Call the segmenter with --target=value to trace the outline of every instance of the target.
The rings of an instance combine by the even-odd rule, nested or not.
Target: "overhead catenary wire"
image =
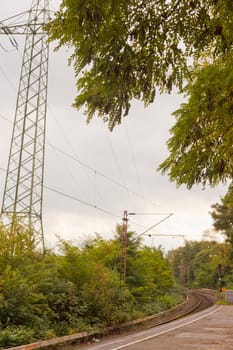
[[[91,171],[96,175],[94,176],[98,175],[104,178],[109,181],[115,185],[120,187],[125,190],[142,199],[149,202],[145,197],[137,193],[125,185],[106,175],[92,167],[88,164],[84,162],[77,157],[72,155],[71,154],[64,151],[58,147],[48,142],[46,142],[46,145],[52,148],[58,152],[69,158],[74,161],[85,167],[89,170]],[[5,117],[0,114],[0,118],[1,118],[9,122],[10,123],[12,123],[9,119]],[[164,213],[161,213],[161,215],[164,215]],[[140,225],[143,226],[144,228],[144,225]]]
[[[46,146],[47,145],[54,149],[58,152],[67,157],[78,163],[94,173],[95,178],[95,182],[96,182],[96,176],[98,175],[104,178],[109,181],[115,185],[120,187],[128,192],[129,192],[138,197],[148,201],[148,199],[147,199],[141,195],[130,189],[125,185],[100,172],[88,164],[84,162],[77,157],[75,157],[69,153],[68,153],[64,151],[58,147],[48,142],[46,142]],[[102,208],[99,208],[96,204],[96,183],[95,183],[94,204],[90,204],[89,202],[80,200],[79,198],[75,197],[75,200],[74,197],[61,191],[57,190],[54,189],[53,192],[59,193],[61,195],[74,200],[102,211],[103,212],[112,214],[109,214],[118,218],[122,218],[118,215],[114,214],[109,211]],[[146,228],[145,227],[145,225],[140,224],[136,222],[131,221],[132,224],[135,225]],[[9,119],[1,115],[0,116],[1,118],[10,123],[12,123]],[[141,215],[145,215],[145,213],[136,213],[134,214]],[[154,213],[147,213],[147,215],[154,215]],[[15,90],[15,89],[12,84],[10,84],[13,89]],[[165,215],[165,213],[161,213],[161,215]],[[152,230],[154,226],[149,229]],[[50,187],[50,191],[52,191],[52,187],[51,189]],[[148,231],[143,231],[146,232]]]
[[[144,231],[138,235],[137,236],[135,239],[137,239],[143,236],[148,232],[152,230],[153,228],[157,226],[161,223],[168,219],[169,218],[174,214],[171,213],[164,218],[160,220],[154,224]]]
[[[135,215],[139,216],[137,215],[144,215],[142,216],[149,215],[153,215],[151,216],[160,215],[173,215],[170,213],[157,213],[159,212],[153,213],[139,213],[129,212],[128,215],[134,216]]]
[[[49,143],[45,143],[55,149],[62,154],[77,162],[81,165],[83,166],[94,173],[95,177],[95,182],[96,180],[96,175],[98,175],[102,177],[116,185],[133,194],[136,196],[148,201],[148,199],[141,195],[130,189],[124,184],[123,184],[108,176],[97,170],[93,167],[86,163],[82,161],[77,157],[72,156],[72,155]],[[66,197],[77,201],[85,205],[87,205],[101,211],[106,213],[110,213],[110,215],[120,218],[122,217],[109,211],[99,207],[96,204],[96,182],[95,185],[95,197],[94,204],[81,200],[78,198],[55,189],[50,188],[49,190]],[[13,86],[13,84],[9,81],[8,81],[13,89],[16,90]],[[1,116],[4,120],[8,119],[2,116]],[[143,227],[145,226],[143,225],[139,225]],[[8,78],[6,74],[5,76],[7,78]],[[11,123],[9,120],[8,121]]]
[[[1,66],[0,65],[0,70],[5,78],[8,82],[11,87],[14,91],[15,93],[16,89],[11,81],[8,77],[8,76]]]
[[[80,159],[74,156],[73,156],[69,153],[70,157],[66,155],[68,154],[68,153],[55,146],[48,142],[46,142],[46,146],[49,146],[54,149],[59,153],[66,157],[67,159],[71,159],[73,161],[78,162],[76,163],[82,166],[83,173],[84,172],[85,173],[85,177],[89,180],[89,183],[94,183],[93,190],[94,197],[94,201],[96,204],[97,198],[103,201],[103,198],[102,193],[99,192],[97,186],[97,175],[99,175],[96,169],[95,169],[81,161]],[[69,137],[64,133],[64,129],[61,126],[60,121],[59,121],[54,113],[52,113],[52,115],[64,140],[69,148],[74,154],[75,152],[72,142],[71,144],[71,142]],[[51,113],[51,106],[47,105],[50,111]],[[72,170],[70,168],[70,174],[72,174],[73,167]],[[74,178],[74,174],[72,177]],[[88,197],[90,196],[88,193]]]
[[[128,129],[126,122],[123,121],[123,124],[125,128],[130,151],[133,165],[135,170],[136,177],[139,187],[141,191],[142,192],[143,192],[141,180],[140,178],[138,169],[135,156],[134,153],[131,141]]]
[[[77,177],[75,175],[73,171],[73,166],[72,169],[69,165],[69,161],[70,162],[68,158],[62,159],[63,155],[59,152],[56,153],[57,157],[59,157],[59,164],[63,164],[63,168],[65,169],[67,175],[72,179],[73,184],[77,190],[77,187],[81,193],[83,198],[86,198],[87,201],[91,201],[91,197],[84,187],[80,182],[81,181],[77,181]],[[47,146],[47,141],[46,144]],[[52,152],[54,153],[53,150]],[[54,159],[54,156],[53,157]],[[95,195],[94,196],[95,198]],[[95,202],[96,204],[96,201]]]
[[[125,185],[115,180],[99,171],[95,169],[88,164],[84,162],[81,160],[76,156],[71,155],[71,154],[64,151],[58,147],[48,142],[46,142],[46,145],[52,148],[58,152],[69,158],[74,161],[78,163],[82,166],[93,172],[96,175],[98,175],[102,177],[125,190],[138,197],[139,197],[144,200],[148,200],[147,199],[134,191],[130,189]],[[12,124],[12,123],[9,119],[5,117],[0,114],[0,118],[1,118],[7,121]]]
[[[69,158],[90,170],[91,171],[95,174],[100,176],[104,178],[119,187],[120,187],[125,190],[137,197],[142,199],[145,201],[150,202],[149,200],[142,195],[129,188],[129,187],[125,185],[97,170],[88,164],[84,162],[77,157],[70,154],[62,150],[58,147],[47,142],[46,145],[47,145],[59,152],[65,156]]]
[[[60,195],[64,197],[75,201],[87,206],[95,209],[111,216],[117,218],[122,219],[122,217],[110,211],[100,207],[95,204],[90,203],[80,199],[79,198],[59,190],[46,185],[44,185],[44,188],[52,192]],[[131,222],[135,225],[142,226],[140,227],[144,227],[146,226],[135,222]],[[166,219],[164,219],[155,224],[153,227],[157,226],[160,222],[164,221]],[[173,215],[174,214],[170,214],[169,216]],[[148,229],[149,230],[153,229],[152,228]],[[146,230],[145,232],[147,232]]]
[[[184,239],[185,235],[183,234],[162,234],[156,233],[154,234],[148,234],[147,236],[151,237],[155,236],[170,237],[183,237]]]
[[[113,217],[121,219],[121,216],[114,213],[110,211],[95,205],[95,204],[82,200],[75,196],[71,195],[47,185],[44,185],[44,188],[47,189],[47,190],[60,195],[67,198],[80,203],[87,206],[100,211]],[[0,166],[0,170],[4,172],[7,170],[1,167]]]
[[[7,35],[11,44],[13,48],[13,50],[15,50],[19,49],[18,48],[18,44],[16,40],[9,29],[8,28],[7,26],[6,28],[3,22],[0,22],[0,26],[5,34]],[[1,44],[1,48],[2,47],[4,51],[8,52],[13,51],[11,50],[6,50]]]
[[[139,236],[140,236],[144,235],[158,225],[169,218],[174,214],[171,213],[164,218],[157,222],[146,230],[147,231],[142,232]]]
[[[98,175],[106,180],[107,180],[126,191],[127,193],[135,196],[149,202],[149,200],[134,191],[127,186],[125,185],[122,174],[121,174],[121,178],[123,181],[120,182],[104,174],[85,162],[81,160],[76,156],[72,155],[69,153],[65,152],[59,148],[55,146],[48,143],[45,143],[59,152],[60,152],[67,157],[68,157],[74,161],[77,162],[85,168],[92,172],[94,176],[95,181],[95,183]],[[55,121],[58,126],[65,141],[71,150],[73,149],[73,145],[71,143],[69,138],[67,138],[64,132],[64,128],[62,128],[59,121],[56,117],[56,115],[54,115],[54,117]],[[117,164],[118,170],[121,173],[120,165],[119,164],[115,155],[114,159]],[[94,191],[94,195],[96,195],[97,193],[97,189],[95,186]],[[114,152],[113,147],[111,147],[112,151],[113,154]],[[98,193],[98,197],[101,198],[101,195]],[[50,110],[50,106],[48,106],[49,108]]]
[[[122,219],[121,218],[121,216],[113,213],[110,211],[100,207],[96,206],[95,204],[89,203],[78,198],[72,195],[66,194],[66,193],[56,189],[46,185],[43,187],[50,191],[58,194],[63,196],[64,197],[71,199],[82,204],[100,211],[104,213],[114,217]]]
[[[109,143],[112,154],[116,165],[116,167],[118,171],[121,181],[122,184],[126,187],[127,187],[125,181],[124,177],[123,176],[122,169],[121,169],[119,161],[114,148],[111,140],[110,134],[106,129],[106,133],[107,139]]]
[[[78,158],[76,155],[74,156],[69,153],[64,151],[60,148],[48,142],[45,144],[54,149],[58,152],[78,163],[90,171],[92,171],[94,175],[96,182],[96,177],[97,175],[107,180],[122,189],[128,192],[128,194],[134,195],[134,196],[143,200],[148,203],[149,203],[153,206],[158,206],[160,205],[151,202],[151,200],[150,200],[140,193],[137,192],[127,186],[124,182],[122,183],[99,171],[90,165]],[[134,165],[138,180],[139,182],[140,180],[135,159],[132,148],[132,146],[129,147],[131,147],[131,152]],[[4,73],[4,75],[10,85],[13,89],[15,91],[17,90],[16,89],[11,82],[8,77],[6,73]],[[131,145],[129,138],[129,134],[128,136],[128,141],[130,146]],[[97,194],[97,190],[95,187],[95,195]],[[102,197],[101,196],[98,192],[98,197]],[[125,124],[126,129],[127,131],[127,127]],[[139,187],[141,188],[141,184]],[[24,14],[24,12],[21,13]]]
[[[46,186],[45,187],[45,188],[58,194],[64,196],[68,198],[79,202],[80,203],[96,209],[113,216],[116,217],[121,217],[116,215],[110,211],[104,209],[96,205],[96,191],[95,194],[95,199],[94,204],[80,199],[72,195],[69,195],[59,190]],[[136,174],[139,180],[139,176],[134,155],[132,151],[132,144],[131,146],[130,141],[129,139],[129,143],[131,147],[131,151],[133,162],[135,166]],[[89,169],[92,168],[92,172],[93,170],[95,175],[95,179],[96,181],[96,176],[97,174],[103,176],[107,179],[108,179],[109,181],[110,177],[105,176],[101,173],[94,169],[91,167],[90,166]],[[128,187],[124,186],[127,190],[129,190]],[[118,183],[118,186],[119,184],[122,188],[122,184]],[[95,184],[95,192],[96,190],[96,182]],[[12,32],[9,32],[9,36],[11,33]],[[134,191],[130,191],[133,193],[134,193]],[[14,44],[14,42],[11,43]],[[115,183],[117,182],[115,181],[114,181]]]
[[[82,200],[79,198],[69,194],[57,189],[55,189],[50,186],[44,185],[44,188],[50,191],[51,192],[58,194],[69,199],[73,200],[82,204],[93,208],[115,217],[121,219],[121,216],[113,213],[111,211],[101,208],[96,205],[96,197],[95,199],[95,203],[93,204],[86,201]],[[138,226],[146,228],[146,226],[142,224],[138,223],[134,221],[131,221],[132,224]],[[167,213],[146,213],[146,215],[164,215]],[[0,114],[0,118],[2,118],[10,123],[9,119],[6,118],[1,115]],[[0,166],[0,170],[4,172],[7,170],[1,167]],[[137,213],[129,213],[129,215],[134,215]],[[137,214],[140,215],[145,215],[145,212],[144,214],[140,213]]]
[[[26,15],[28,14],[28,10],[27,10],[25,11],[24,11],[16,15],[11,16],[7,18],[5,18],[3,22],[10,21],[8,20],[12,20],[14,21],[10,23],[12,24],[10,25],[15,24],[15,19]]]
[[[7,118],[0,114],[0,118],[1,118],[6,121],[10,124],[12,125],[12,121],[11,121]]]
[[[73,195],[66,193],[63,191],[59,190],[47,185],[44,185],[44,188],[49,191],[57,194],[66,198],[74,201],[86,206],[90,207],[106,214],[110,216],[114,217],[118,219],[122,219],[121,215],[119,215],[110,211],[110,210],[105,209],[98,206],[94,203],[94,204],[83,200]],[[160,223],[166,219],[166,218],[158,222],[154,225],[145,231],[144,232],[144,233],[137,235],[137,238],[143,235],[150,230],[151,230]],[[136,222],[131,221],[132,223],[133,224],[137,226],[143,227],[145,228],[146,226]],[[0,170],[4,172],[7,170],[1,167],[0,166]],[[172,215],[171,213],[169,216]],[[163,215],[165,214],[160,214]]]

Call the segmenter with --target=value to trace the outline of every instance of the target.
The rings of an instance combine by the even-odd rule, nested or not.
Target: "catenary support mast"
[[[8,226],[11,230],[17,230],[20,225],[34,232],[36,241],[39,244],[44,248],[44,240],[42,218],[43,183],[44,173],[45,130],[46,122],[47,94],[48,68],[48,39],[46,34],[43,30],[43,24],[49,21],[49,0],[34,0],[30,9],[28,21],[23,27],[17,26],[11,28],[5,27],[0,28],[6,33],[15,34],[26,34],[25,45],[16,105],[16,109],[6,177],[1,212],[3,223]]]

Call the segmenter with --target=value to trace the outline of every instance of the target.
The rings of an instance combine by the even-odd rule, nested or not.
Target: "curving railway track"
[[[215,304],[216,300],[216,291],[206,289],[202,289],[200,290],[194,290],[190,292],[192,298],[196,299],[195,303],[194,301],[193,304],[193,312],[197,312],[210,307]],[[191,313],[192,311],[188,312]]]
[[[215,303],[216,299],[216,292],[211,290],[203,289],[201,290],[189,291],[186,301],[177,307],[167,311],[143,320],[138,320],[131,323],[131,326],[125,324],[120,327],[115,327],[115,332],[106,336],[101,339],[101,337],[94,337],[93,343],[89,340],[89,344],[83,346],[85,350],[117,350],[130,347],[131,346],[140,343],[171,331],[192,323],[196,320],[202,319],[206,315],[202,313],[210,314],[214,312],[215,307],[211,308]],[[210,308],[210,310],[204,310]]]
[[[199,289],[197,290],[192,290],[188,292],[187,297],[185,302],[173,308],[166,311],[141,319],[129,322],[110,328],[109,329],[110,333],[118,333],[130,331],[134,331],[138,329],[145,329],[155,327],[172,321],[183,317],[193,313],[201,311],[210,307],[215,304],[216,300],[216,291],[207,289]]]
[[[149,316],[140,320],[136,320],[112,327],[105,328],[104,330],[87,333],[88,332],[79,333],[34,343],[9,349],[7,350],[29,350],[41,348],[48,348],[52,346],[57,346],[61,345],[72,349],[83,346],[87,349],[112,349],[117,350],[126,347],[124,345],[117,348],[109,345],[122,341],[120,340],[129,336],[140,337],[140,334],[154,328],[158,327],[158,331],[164,324],[164,327],[172,321],[177,321],[177,322],[185,316],[201,311],[210,307],[215,304],[216,298],[216,292],[208,289],[202,289],[200,290],[193,290],[188,293],[187,298],[185,302],[173,308],[155,315]],[[91,344],[101,340],[102,345]],[[142,341],[140,340],[136,342]]]

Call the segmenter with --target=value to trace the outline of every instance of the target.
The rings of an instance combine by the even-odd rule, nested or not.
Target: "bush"
[[[159,296],[157,300],[158,301],[160,305],[162,310],[165,310],[171,308],[176,305],[176,301],[175,300],[172,296],[168,295],[162,295],[164,296]]]
[[[28,328],[24,327],[7,327],[5,328],[0,330],[0,346],[1,348],[17,346],[26,344],[30,343],[34,341],[34,331]]]

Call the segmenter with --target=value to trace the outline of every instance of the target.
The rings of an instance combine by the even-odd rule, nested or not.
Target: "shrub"
[[[0,346],[1,348],[17,346],[26,344],[30,343],[34,341],[34,331],[28,328],[24,327],[10,327],[10,326],[0,330]]]

